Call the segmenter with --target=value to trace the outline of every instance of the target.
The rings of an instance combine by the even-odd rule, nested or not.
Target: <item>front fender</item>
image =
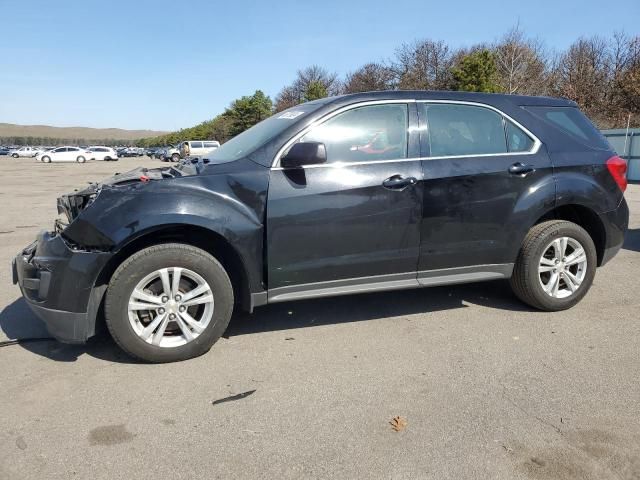
[[[251,266],[250,276],[259,278],[262,267],[262,255],[264,232],[264,216],[268,176],[254,172],[250,175],[236,174],[200,176],[135,184],[124,188],[119,186],[104,186],[92,205],[82,211],[62,234],[68,241],[83,248],[116,253],[129,243],[151,232],[168,227],[183,226],[200,227],[223,237],[235,248],[246,266]]]

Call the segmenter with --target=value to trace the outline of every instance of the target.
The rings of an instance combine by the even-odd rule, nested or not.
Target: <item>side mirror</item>
[[[320,164],[325,163],[327,159],[326,154],[326,149],[324,144],[320,142],[304,142],[300,143],[296,143],[291,147],[286,155],[282,157],[280,163],[283,168],[296,168],[308,165]]]

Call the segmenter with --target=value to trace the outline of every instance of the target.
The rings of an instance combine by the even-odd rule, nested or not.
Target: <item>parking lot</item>
[[[208,354],[188,362],[161,365],[139,364],[123,354],[106,334],[81,347],[28,339],[47,337],[46,330],[21,299],[18,288],[11,284],[10,259],[56,217],[56,197],[92,181],[139,166],[163,165],[146,157],[80,164],[41,164],[29,159],[0,158],[0,342],[25,338],[24,342],[0,347],[0,479],[223,478],[311,478],[640,479],[640,185],[630,185],[626,195],[631,211],[630,229],[621,254],[598,272],[591,293],[573,310],[550,314],[532,310],[517,301],[504,281],[323,299],[271,305],[233,319],[227,333]],[[389,423],[396,415],[406,419],[406,426],[396,432]]]

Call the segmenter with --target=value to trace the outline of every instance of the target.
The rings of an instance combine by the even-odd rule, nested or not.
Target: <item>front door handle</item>
[[[414,177],[404,177],[400,175],[393,175],[382,182],[383,187],[392,190],[402,190],[408,186],[417,184],[417,179]]]
[[[521,162],[516,162],[509,167],[509,173],[519,175],[526,176],[526,175],[535,171],[535,168],[531,165],[524,164]]]

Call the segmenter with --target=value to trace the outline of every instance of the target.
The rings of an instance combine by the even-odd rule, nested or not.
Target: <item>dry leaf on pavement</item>
[[[389,422],[392,427],[394,431],[398,432],[404,430],[406,427],[408,423],[406,419],[400,416],[396,416]]]

